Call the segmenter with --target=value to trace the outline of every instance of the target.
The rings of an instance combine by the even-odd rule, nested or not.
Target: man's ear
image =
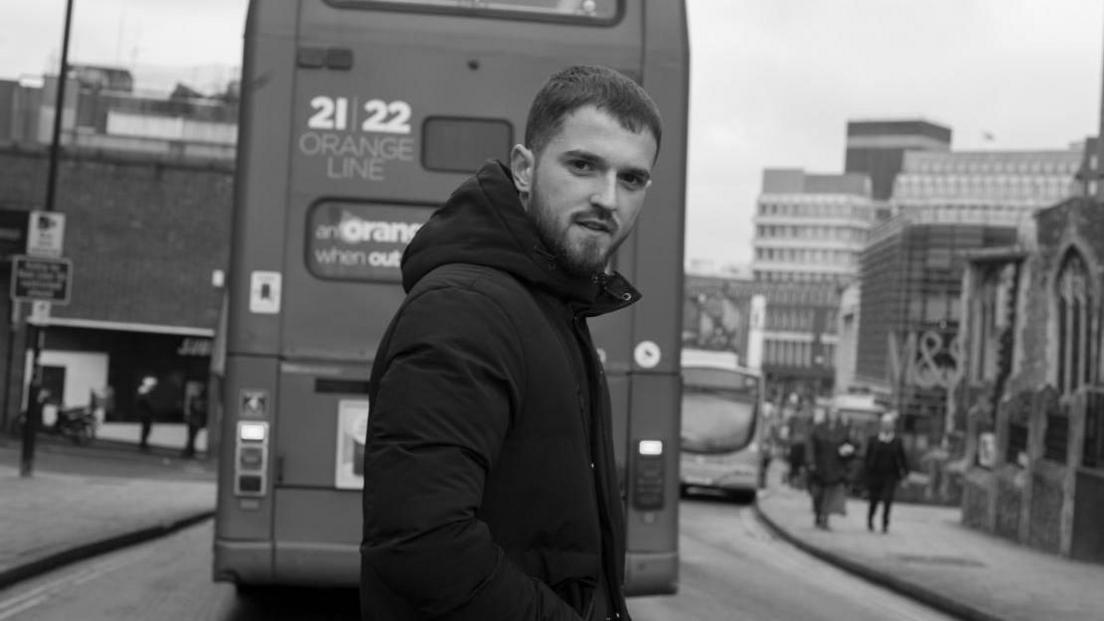
[[[535,166],[535,159],[533,153],[527,148],[521,144],[517,144],[511,149],[510,156],[510,167],[514,183],[520,195],[528,195],[531,190],[532,184],[532,177]]]

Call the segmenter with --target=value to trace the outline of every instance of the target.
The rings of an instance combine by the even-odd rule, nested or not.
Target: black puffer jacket
[[[619,587],[623,580],[624,522],[614,466],[608,394],[585,319],[629,305],[640,296],[619,274],[593,280],[571,278],[556,267],[523,209],[508,171],[500,163],[489,163],[460,187],[419,232],[405,253],[402,268],[407,297],[380,344],[370,383],[371,410],[366,448],[361,593],[363,618],[381,621],[417,619],[574,621],[587,617],[600,581],[613,585],[613,612],[629,619]]]

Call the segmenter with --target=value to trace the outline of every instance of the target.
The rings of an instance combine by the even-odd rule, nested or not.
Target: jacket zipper
[[[598,507],[600,530],[602,537],[600,570],[604,576],[597,576],[600,582],[604,581],[607,586],[605,595],[607,599],[605,606],[614,619],[621,619],[620,597],[615,597],[614,589],[620,590],[621,586],[615,578],[617,572],[610,573],[608,564],[613,561],[607,558],[606,548],[615,549],[614,543],[605,541],[606,536],[617,537],[607,504],[610,494],[596,469],[595,460],[597,443],[606,444],[606,430],[601,414],[592,407],[587,417],[590,424],[587,429],[589,441],[588,446],[592,480],[594,486],[596,503]],[[584,317],[576,312],[574,316],[573,326],[577,340],[582,343],[581,353],[584,357],[584,367],[588,370],[592,369],[593,373],[586,373],[587,388],[592,402],[603,397],[598,393],[602,387],[600,363],[593,352],[593,344],[588,334],[583,328]],[[592,600],[592,608],[594,599],[603,593],[600,583]],[[591,375],[600,380],[590,386]],[[590,619],[588,614],[584,619]]]

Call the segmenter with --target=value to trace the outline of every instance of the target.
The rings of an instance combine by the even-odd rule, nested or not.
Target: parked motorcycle
[[[67,437],[75,444],[83,446],[88,444],[95,438],[98,422],[94,413],[87,407],[81,406],[62,409],[58,409],[51,404],[44,404],[43,421],[38,430]],[[27,412],[23,411],[11,422],[10,433],[17,437],[21,436],[23,427],[26,420]]]
[[[89,408],[81,406],[59,410],[54,427],[57,433],[67,437],[77,445],[85,445],[89,443],[95,438],[97,423],[95,415]]]

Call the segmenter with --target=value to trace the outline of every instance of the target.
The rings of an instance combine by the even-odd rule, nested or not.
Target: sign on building
[[[72,263],[69,259],[24,256],[12,257],[11,296],[14,301],[41,301],[63,305],[69,304],[70,298],[72,277]]]
[[[29,220],[26,251],[28,255],[39,257],[58,257],[62,255],[65,227],[65,214],[56,212],[31,211]]]

